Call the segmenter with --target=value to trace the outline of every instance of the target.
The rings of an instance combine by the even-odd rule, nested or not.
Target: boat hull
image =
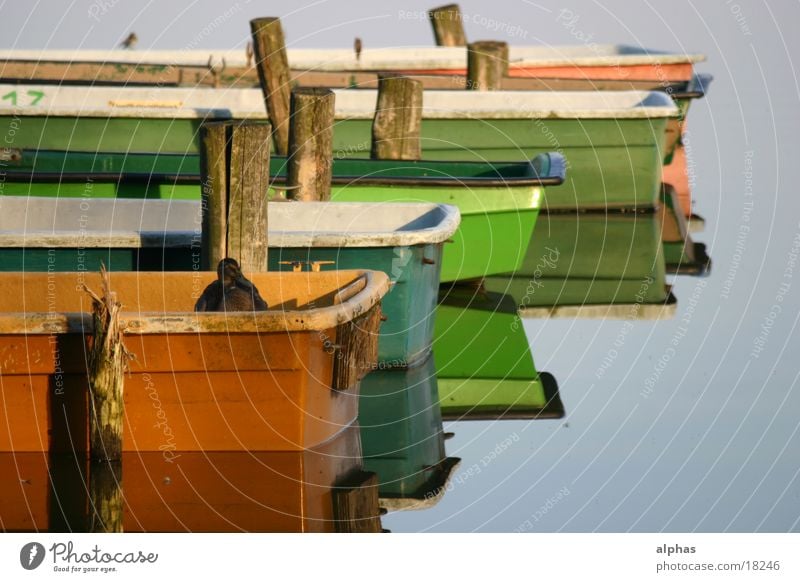
[[[421,124],[421,144],[423,160],[527,161],[544,152],[556,151],[566,157],[569,167],[565,189],[544,196],[543,206],[552,209],[590,209],[655,207],[663,164],[669,145],[678,139],[679,110],[664,94],[656,92],[557,92],[508,91],[484,105],[469,91],[433,91]],[[188,92],[177,89],[162,89],[165,93],[122,89],[136,107],[109,107],[101,88],[91,88],[93,103],[84,107],[79,95],[66,89],[47,88],[43,102],[20,109],[25,119],[6,111],[0,117],[0,130],[11,136],[13,147],[91,152],[199,154],[199,127],[205,119],[264,119],[263,98],[253,90],[231,90],[231,95],[213,91]],[[369,158],[376,91],[337,91],[337,108],[333,139],[334,157]],[[165,106],[174,103],[175,110]]]
[[[336,369],[337,352],[329,347],[355,317],[373,317],[380,297],[389,289],[384,273],[344,271],[336,273],[253,274],[251,278],[270,306],[287,311],[236,314],[190,313],[196,298],[216,275],[209,273],[111,273],[112,288],[124,306],[125,345],[135,356],[125,377],[123,451],[176,451],[302,450],[320,445],[357,420],[358,380],[349,372]],[[99,277],[88,273],[0,273],[0,353],[4,362],[2,377],[3,408],[0,451],[86,451],[88,446],[88,380],[86,362],[90,334],[86,330],[89,301],[82,284],[99,290]],[[365,287],[336,308],[330,304],[337,293]],[[308,308],[309,302],[330,307]],[[365,351],[364,359],[375,355]]]
[[[158,452],[129,452],[123,454],[122,527],[125,532],[333,532],[337,530],[333,509],[333,492],[340,483],[361,467],[358,426],[351,426],[316,449],[303,451],[184,452],[171,457]],[[0,453],[0,472],[9,477],[0,484],[0,520],[4,531],[31,532],[87,532],[89,500],[87,496],[90,464],[85,456],[33,453],[6,453]]]

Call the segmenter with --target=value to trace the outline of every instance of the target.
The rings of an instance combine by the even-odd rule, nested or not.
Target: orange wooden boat
[[[345,488],[354,475],[360,474],[361,464],[358,425],[352,425],[318,448],[306,451],[228,452],[201,452],[181,453],[171,457],[158,452],[142,453],[124,453],[122,461],[123,529],[127,532],[327,532],[343,529],[334,512],[334,491]],[[90,507],[87,483],[89,464],[83,456],[34,453],[0,453],[0,527],[0,531],[85,531]],[[364,519],[379,519],[377,514],[359,516]]]
[[[376,363],[379,302],[390,286],[387,275],[378,271],[335,271],[320,273],[258,273],[251,276],[271,310],[256,313],[193,313],[194,301],[217,274],[197,271],[178,273],[147,272],[111,274],[111,287],[122,304],[126,347],[136,356],[124,383],[125,419],[123,443],[124,451],[288,451],[312,448],[332,438],[357,419],[359,379]],[[91,325],[89,297],[81,284],[100,290],[97,273],[0,273],[0,451],[82,451],[87,449],[87,399],[86,350]]]

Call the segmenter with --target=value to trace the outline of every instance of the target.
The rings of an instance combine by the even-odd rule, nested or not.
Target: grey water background
[[[679,300],[675,319],[663,321],[532,320],[525,324],[538,368],[556,375],[568,416],[560,421],[451,423],[446,427],[457,435],[447,443],[449,455],[464,459],[451,488],[437,506],[427,511],[389,514],[383,525],[395,531],[800,531],[800,391],[797,384],[800,373],[800,267],[789,255],[800,243],[800,217],[797,188],[800,177],[800,87],[794,64],[800,60],[800,41],[792,29],[800,19],[800,4],[794,1],[674,0],[668,3],[576,0],[564,3],[518,0],[488,2],[461,0],[468,38],[505,40],[513,44],[566,44],[621,43],[668,51],[706,53],[708,60],[697,67],[715,78],[706,99],[694,102],[689,115],[689,142],[696,213],[706,218],[706,230],[694,238],[707,244],[715,265],[708,279],[676,278],[672,290]],[[282,16],[288,44],[298,47],[349,47],[358,35],[367,47],[433,44],[432,33],[423,11],[443,2],[431,0],[388,2],[219,2],[7,1],[0,3],[2,46],[10,48],[112,48],[135,29],[141,48],[244,48],[253,16]],[[621,346],[603,376],[596,373],[616,341]]]

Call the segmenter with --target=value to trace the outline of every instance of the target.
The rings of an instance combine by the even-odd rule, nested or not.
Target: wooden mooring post
[[[288,59],[285,47],[285,40],[280,19],[275,17],[268,17],[250,20],[255,62],[268,114],[274,133],[275,152],[282,156],[288,155],[291,80]]]
[[[89,468],[89,502],[86,529],[88,533],[120,533],[124,531],[123,522],[123,497],[122,460],[106,461],[91,460]]]
[[[448,4],[430,10],[428,13],[434,33],[436,46],[465,46],[467,43],[466,36],[463,25],[463,18],[458,4]]]
[[[122,458],[124,406],[124,377],[130,355],[125,348],[122,339],[122,331],[119,319],[121,306],[111,289],[109,272],[101,265],[101,289],[99,295],[84,285],[84,289],[92,297],[92,339],[88,361],[88,373],[90,420],[89,432],[90,446],[89,488],[90,502],[87,529],[91,532],[122,532]]]
[[[421,158],[421,147],[420,143],[423,99],[423,82],[391,73],[379,74],[378,93],[376,111],[372,127],[372,139],[371,158],[376,159],[399,160],[417,160]]]
[[[101,286],[100,295],[84,285],[84,289],[92,297],[92,341],[88,361],[89,368],[90,414],[90,450],[92,459],[105,461],[110,460],[120,460],[122,453],[122,435],[124,411],[123,400],[124,374],[129,356],[122,342],[122,331],[119,321],[121,305],[110,288],[110,275],[101,264]]]
[[[289,198],[302,201],[330,201],[331,191],[333,135],[335,104],[335,95],[332,90],[321,88],[301,88],[292,90],[287,181]]]
[[[335,522],[335,529],[337,533],[382,533],[382,528],[380,516],[381,512],[379,505],[378,476],[373,472],[358,471],[342,482],[333,490],[333,510]]]
[[[267,242],[270,141],[271,128],[269,122],[208,122],[201,127],[201,170],[203,222],[202,227],[202,265],[205,270],[214,270],[221,259],[228,257],[236,259],[244,272],[263,272],[267,270]]]
[[[480,41],[468,44],[468,59],[467,88],[474,90],[498,90],[502,88],[503,79],[507,76],[509,53],[507,43],[496,41]]]

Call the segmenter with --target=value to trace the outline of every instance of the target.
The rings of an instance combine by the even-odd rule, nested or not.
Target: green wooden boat
[[[379,369],[368,374],[362,382],[359,400],[359,420],[365,469],[378,474],[381,505],[390,510],[423,509],[434,505],[445,493],[447,481],[460,459],[446,457],[435,366],[431,354],[424,361],[406,368]]]
[[[495,273],[505,265],[512,270],[518,269],[531,241],[545,186],[559,185],[564,181],[565,167],[563,158],[557,153],[538,154],[531,162],[515,163],[457,162],[401,162],[349,161],[353,168],[351,176],[357,173],[362,177],[351,179],[340,187],[336,184],[331,198],[336,201],[422,200],[456,205],[461,213],[461,225],[444,251],[441,279],[445,282],[484,276]],[[346,167],[345,160],[340,160],[341,167]]]
[[[336,201],[378,202],[385,201],[421,201],[456,205],[461,213],[461,225],[445,248],[441,277],[443,281],[466,279],[515,270],[519,267],[533,232],[544,189],[562,183],[566,172],[563,158],[557,153],[539,155],[529,162],[498,163],[476,162],[388,161],[345,159],[334,159],[332,197]],[[200,200],[199,156],[175,154],[134,154],[69,152],[26,149],[9,151],[2,193],[25,196],[149,198]],[[276,190],[285,183],[286,159],[276,157],[270,160]]]
[[[533,419],[560,418],[564,416],[564,408],[559,396],[557,383],[550,374],[537,372],[524,329],[517,313],[517,304],[510,296],[497,293],[486,292],[476,287],[442,287],[436,313],[434,351],[443,419],[452,420]]]
[[[260,87],[257,71],[249,65],[226,67],[224,71],[208,66],[208,56],[204,53],[205,62],[197,64],[138,64],[105,60],[76,62],[42,51],[42,58],[51,60],[30,60],[30,53],[22,52],[15,57],[16,51],[0,51],[0,82],[59,84],[94,86],[133,86],[234,88]],[[681,116],[668,124],[665,148],[666,164],[670,161],[675,146],[680,140],[682,125],[692,101],[703,97],[712,76],[699,74],[693,76],[691,80],[666,81],[662,78],[648,80],[579,78],[543,78],[532,76],[506,76],[501,83],[502,90],[534,91],[663,91],[675,101]],[[378,73],[371,71],[326,71],[314,67],[308,70],[291,70],[291,82],[293,86],[373,89],[377,88]],[[421,73],[408,76],[421,82],[426,90],[466,90],[468,86],[467,75]],[[148,51],[137,51],[140,59],[147,59]],[[119,56],[118,52],[105,55],[112,59]],[[87,58],[99,55],[89,50]],[[152,58],[166,57],[155,53]]]
[[[571,169],[565,194],[545,198],[546,208],[651,208],[657,204],[668,120],[679,117],[678,109],[665,93],[636,91],[574,92],[502,91],[493,92],[457,91],[430,91],[425,93],[422,129],[423,158],[437,160],[526,161],[543,152],[556,150],[567,158]],[[14,105],[0,109],[0,131],[12,137],[12,147],[80,151],[197,153],[199,124],[208,119],[264,119],[266,115],[261,92],[255,89],[203,90],[76,87],[44,85],[3,85],[0,90]],[[367,157],[370,149],[371,127],[378,92],[371,90],[337,90],[333,147],[337,157]]]
[[[382,325],[379,343],[379,366],[405,366],[427,356],[432,341],[434,309],[437,301],[442,250],[445,240],[452,236],[459,223],[458,209],[448,205],[387,203],[273,202],[269,209],[269,270],[276,271],[317,264],[322,270],[347,269],[356,264],[368,265],[389,275],[394,285],[383,301],[382,308],[387,319]],[[102,260],[110,270],[179,271],[198,271],[201,265],[200,240],[201,209],[199,202],[158,200],[49,198],[1,196],[0,201],[0,271],[98,271]]]
[[[501,87],[503,91],[590,91],[657,91],[664,92],[674,101],[679,113],[678,117],[670,119],[667,124],[664,148],[664,165],[671,163],[675,149],[681,141],[684,123],[692,102],[704,97],[708,86],[713,79],[711,75],[697,74],[689,81],[679,81],[666,83],[662,80],[601,80],[589,78],[569,79],[549,79],[526,77],[506,77],[502,80]],[[369,89],[377,88],[378,73],[366,72],[349,72],[306,71],[294,73],[293,82],[301,86],[321,86],[334,88]],[[468,83],[467,76],[419,74],[410,77],[421,82],[426,91],[437,90],[463,91],[467,89]]]
[[[422,133],[423,156],[434,159],[490,160],[517,160],[526,158],[544,150],[556,150],[567,158],[569,173],[565,186],[557,197],[545,195],[544,209],[603,209],[611,207],[639,208],[655,206],[660,182],[667,120],[678,116],[678,110],[667,96],[658,92],[472,92],[432,91],[425,94]],[[368,90],[337,91],[337,108],[348,120],[334,136],[334,147],[339,151],[352,144],[368,143],[377,92]]]
[[[504,77],[501,83],[501,89],[505,91],[590,91],[659,91],[668,95],[674,102],[678,109],[678,117],[670,119],[667,124],[664,148],[664,165],[671,163],[675,149],[681,141],[684,123],[692,102],[704,97],[708,86],[714,78],[710,75],[696,74],[688,81],[665,82],[661,80],[616,80],[585,78],[569,79],[558,78],[512,77]],[[294,71],[292,83],[302,86],[361,89],[376,89],[378,84],[378,72],[343,72],[310,70],[312,71]],[[439,90],[462,91],[467,89],[468,81],[466,75],[426,74],[416,74],[409,77],[421,82],[425,90]]]
[[[521,268],[517,272],[484,278],[483,284],[488,291],[511,294],[523,315],[534,317],[552,314],[561,308],[562,315],[595,317],[652,318],[670,317],[674,312],[674,300],[666,283],[666,269],[661,238],[661,214],[656,212],[618,213],[556,213],[544,214]],[[617,307],[612,310],[606,309],[612,305]]]

